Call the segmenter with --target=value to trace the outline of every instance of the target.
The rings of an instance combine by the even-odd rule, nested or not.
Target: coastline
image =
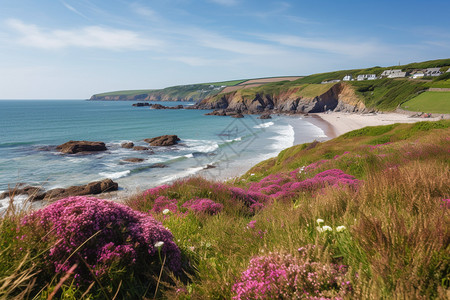
[[[325,113],[320,113],[310,114],[312,117],[306,120],[321,128],[330,139],[337,137],[348,132],[370,126],[390,125],[396,123],[414,123],[422,121],[437,121],[441,119],[441,117],[432,117],[428,118],[412,117],[406,114],[394,113],[381,113],[361,114],[337,112],[329,112]]]

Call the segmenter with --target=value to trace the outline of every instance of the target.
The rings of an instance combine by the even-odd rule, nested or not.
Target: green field
[[[402,104],[402,108],[412,111],[431,113],[443,113],[450,114],[450,92],[440,92],[429,91],[422,93],[418,96]]]

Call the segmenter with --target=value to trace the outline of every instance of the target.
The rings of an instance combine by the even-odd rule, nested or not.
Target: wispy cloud
[[[355,56],[360,57],[369,56],[384,50],[384,46],[372,41],[366,41],[362,42],[356,41],[335,40],[331,39],[311,38],[291,35],[259,35],[262,39],[285,46],[304,49],[310,49],[322,52],[333,53],[349,56]]]
[[[87,26],[80,29],[68,30],[45,30],[33,24],[28,24],[16,19],[10,19],[6,21],[6,25],[13,30],[17,37],[18,42],[26,46],[45,49],[59,49],[71,47],[90,48],[96,48],[119,51],[124,50],[144,50],[156,47],[162,46],[163,41],[156,39],[152,39],[142,36],[134,31],[108,28],[97,26]]]
[[[158,20],[162,18],[152,9],[148,7],[142,5],[139,3],[135,2],[130,5],[130,6],[133,12],[146,18],[153,21],[157,21]]]
[[[78,15],[86,19],[90,19],[88,17],[76,9],[75,8],[64,1],[60,1],[66,8]]]

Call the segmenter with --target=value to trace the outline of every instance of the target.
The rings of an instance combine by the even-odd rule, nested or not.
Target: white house
[[[343,81],[352,81],[353,80],[353,76],[351,75],[346,75],[345,77],[344,75]]]
[[[394,69],[390,70],[387,70],[383,71],[381,75],[379,76],[382,77],[394,78],[401,77],[405,77],[405,76],[406,74],[406,73],[401,71],[401,69]],[[405,75],[403,76],[398,76],[402,73],[404,73]],[[388,77],[391,76],[392,74],[392,77]]]
[[[416,73],[412,75],[412,78],[415,79],[424,77],[426,75],[423,73]]]
[[[363,75],[358,75],[357,77],[357,81],[369,80],[373,80],[377,79],[377,78],[375,74],[361,74]]]
[[[429,68],[425,70],[425,76],[432,76],[434,77],[439,76],[443,73],[440,70],[440,68]]]

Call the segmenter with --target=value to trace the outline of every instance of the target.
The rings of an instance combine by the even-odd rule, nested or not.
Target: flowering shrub
[[[223,205],[219,203],[215,203],[215,202],[209,199],[193,199],[184,203],[182,206],[183,207],[196,213],[202,213],[206,214],[213,215],[217,214],[222,211],[223,207]]]
[[[149,190],[144,191],[143,195],[144,197],[148,196],[152,196],[159,195],[160,192],[165,190],[169,188],[171,186],[167,185],[163,185],[152,188],[148,189]]]
[[[167,209],[171,212],[176,213],[178,209],[177,204],[177,200],[175,199],[169,199],[168,197],[164,196],[160,196],[155,199],[151,212],[156,213],[161,213]]]
[[[162,245],[159,255],[166,257],[166,267],[175,272],[180,271],[181,263],[180,250],[174,242],[171,232],[150,216],[133,210],[127,206],[113,202],[90,197],[70,197],[58,201],[25,217],[22,221],[22,226],[30,226],[34,228],[42,228],[47,234],[45,238],[55,242],[48,253],[46,258],[50,266],[54,267],[54,272],[59,273],[65,272],[75,264],[79,264],[75,272],[75,279],[83,281],[89,281],[93,279],[92,274],[101,279],[109,274],[111,266],[115,266],[119,269],[132,270],[144,266],[150,271],[153,265],[155,271],[159,271],[161,267],[159,256],[155,244]]]
[[[288,254],[271,253],[267,256],[263,256],[255,257],[250,261],[248,269],[243,272],[239,281],[232,286],[232,291],[235,295],[232,299],[298,299],[302,298],[311,299],[338,299],[350,293],[352,287],[350,281],[346,280],[347,269],[344,265],[326,264],[311,261],[303,250],[300,256],[295,256]],[[303,247],[299,249],[307,249]]]

